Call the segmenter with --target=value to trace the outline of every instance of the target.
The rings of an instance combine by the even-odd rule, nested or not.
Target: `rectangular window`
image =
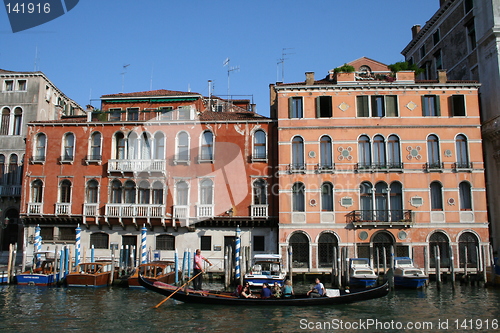
[[[385,117],[385,113],[384,96],[371,96],[372,117]]]
[[[424,58],[426,54],[426,49],[424,44],[420,49],[419,52],[420,50],[420,58],[422,59]]]
[[[14,81],[12,80],[5,80],[4,83],[4,91],[13,91],[14,87]]]
[[[26,91],[27,89],[27,81],[25,80],[18,80],[17,83],[17,90],[20,91]]]
[[[40,236],[41,236],[43,241],[48,240],[54,240],[54,227],[41,227],[40,230]]]
[[[139,108],[128,108],[127,111],[127,120],[130,121],[137,121],[139,117]]]
[[[433,37],[433,41],[434,45],[438,44],[438,43],[440,40],[440,30],[438,29],[434,32]]]
[[[439,70],[443,68],[442,59],[442,54],[441,50],[438,50],[438,51],[434,53],[434,57],[436,70]]]
[[[171,235],[160,235],[156,237],[156,250],[175,250],[175,237]]]
[[[303,102],[302,97],[293,97],[289,99],[289,118],[303,118]]]
[[[190,106],[180,106],[178,110],[178,120],[190,120],[191,118],[191,110]]]
[[[450,97],[451,101],[451,116],[466,116],[465,105],[465,96],[463,95],[453,95]]]
[[[332,100],[331,96],[321,96],[316,98],[316,117],[319,118],[325,118],[332,117]]]
[[[469,51],[471,51],[475,49],[476,47],[476,41],[475,26],[474,19],[471,19],[466,25],[466,30],[468,39],[468,43]]]
[[[369,98],[366,96],[357,96],[357,117],[369,117],[371,112],[372,117],[398,117],[397,101],[397,97],[394,95],[383,96],[379,95],[374,95]]]
[[[358,96],[356,97],[357,103],[357,117],[369,117],[369,113],[368,96]]]
[[[121,119],[121,109],[109,109],[109,121],[120,121]]]
[[[59,227],[59,240],[62,241],[75,241],[76,237],[76,232],[74,227]]]
[[[265,236],[254,236],[253,239],[253,251],[265,251]]]
[[[210,236],[201,236],[200,239],[200,250],[203,251],[211,251],[212,249],[212,237]]]
[[[466,13],[470,12],[473,8],[473,0],[466,0],[464,1],[465,13]]]
[[[422,96],[422,116],[440,116],[440,109],[439,96],[433,95],[424,95],[426,96]]]
[[[159,110],[158,118],[162,120],[172,120],[173,111],[173,107],[160,107]]]

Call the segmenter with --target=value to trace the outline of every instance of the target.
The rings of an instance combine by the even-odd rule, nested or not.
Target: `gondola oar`
[[[204,271],[201,271],[189,280],[184,284],[176,289],[175,291],[154,307],[154,308],[158,308],[160,306],[165,302],[172,296],[177,292],[180,290],[189,283],[202,273]]]

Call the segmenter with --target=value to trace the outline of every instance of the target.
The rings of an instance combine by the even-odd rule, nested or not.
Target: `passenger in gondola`
[[[293,296],[294,294],[294,293],[291,281],[290,280],[286,280],[282,290],[283,296],[285,298],[289,298]]]
[[[272,292],[270,288],[269,287],[268,283],[264,283],[262,287],[261,294],[261,299],[268,299],[272,296]]]
[[[282,291],[280,285],[279,286],[278,282],[274,282],[274,284],[272,290],[272,294],[274,298],[281,298],[282,294]]]
[[[318,277],[317,279],[316,277],[315,282],[316,283],[310,291],[308,291],[307,295],[312,298],[315,297],[321,297],[325,295],[326,293],[326,291],[323,284],[320,281]]]
[[[255,297],[252,293],[250,289],[249,283],[245,283],[241,292],[240,295],[241,298],[255,298]]]

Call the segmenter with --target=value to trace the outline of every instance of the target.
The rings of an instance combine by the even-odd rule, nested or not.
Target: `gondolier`
[[[207,259],[201,255],[201,253],[200,249],[197,249],[194,258],[194,271],[193,276],[197,276],[196,277],[193,281],[193,289],[196,290],[201,290],[202,288],[202,274],[198,274],[204,272],[203,267],[203,261],[206,261],[212,267],[212,263]]]

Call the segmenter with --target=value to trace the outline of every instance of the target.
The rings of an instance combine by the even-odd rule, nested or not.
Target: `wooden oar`
[[[193,280],[199,275],[202,274],[203,271],[201,271],[189,280],[186,283],[179,287],[171,294],[158,304],[152,308],[158,308],[160,306],[176,293]]]

